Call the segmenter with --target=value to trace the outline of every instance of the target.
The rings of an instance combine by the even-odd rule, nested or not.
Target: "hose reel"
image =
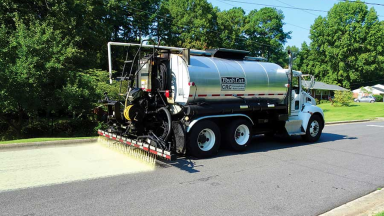
[[[144,116],[144,114],[141,107],[138,105],[129,105],[125,107],[124,112],[124,117],[129,121],[135,121],[137,122],[142,120]]]

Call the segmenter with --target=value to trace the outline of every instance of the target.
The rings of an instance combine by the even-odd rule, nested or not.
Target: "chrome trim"
[[[220,70],[218,68],[217,64],[215,63],[216,62],[211,59],[213,58],[208,58],[214,65],[219,75],[219,79],[221,77]]]
[[[270,81],[268,73],[266,69],[263,65],[258,62],[256,63],[259,64],[264,70],[265,71],[268,82],[268,87],[269,87],[270,84]],[[268,93],[269,92],[269,88],[268,89]]]
[[[247,78],[246,73],[242,65],[237,61],[235,61],[241,68],[243,72],[244,76],[246,79],[246,85],[247,83]]]
[[[195,124],[199,121],[203,119],[212,118],[229,117],[245,117],[249,119],[253,126],[254,124],[254,123],[252,119],[248,116],[244,114],[226,114],[222,115],[215,115],[205,116],[195,119],[192,121],[191,122],[187,128],[187,133],[189,132],[194,125]]]

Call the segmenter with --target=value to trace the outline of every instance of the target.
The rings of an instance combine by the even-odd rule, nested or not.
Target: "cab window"
[[[299,89],[300,91],[299,84],[299,77],[295,77],[295,75],[292,80],[292,90],[294,90],[296,94],[299,94]]]

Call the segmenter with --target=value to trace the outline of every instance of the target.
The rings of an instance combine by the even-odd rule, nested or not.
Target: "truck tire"
[[[226,144],[232,149],[236,151],[243,151],[247,148],[251,141],[252,135],[252,125],[249,120],[248,120],[242,118],[235,120],[227,127],[225,135]]]
[[[318,115],[312,115],[312,116],[309,121],[307,127],[306,134],[301,136],[303,139],[308,142],[316,142],[320,137],[322,132],[323,126],[323,122],[320,116]]]
[[[217,153],[220,146],[221,138],[220,130],[218,126],[213,121],[207,120],[202,120],[197,123],[191,130],[188,137],[187,150],[189,154],[197,158],[206,158],[211,156]]]

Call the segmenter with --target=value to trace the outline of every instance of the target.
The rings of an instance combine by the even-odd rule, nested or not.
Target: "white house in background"
[[[372,95],[384,95],[384,85],[380,84],[378,84],[373,86],[369,86],[363,87],[366,89],[371,92],[372,92]],[[362,93],[360,88],[358,89],[356,89],[352,91],[353,93],[354,98],[356,98],[360,96],[363,96],[363,91]]]

